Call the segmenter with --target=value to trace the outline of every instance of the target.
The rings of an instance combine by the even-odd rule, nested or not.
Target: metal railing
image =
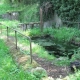
[[[2,26],[0,26],[0,30],[1,28],[0,32],[2,35]],[[0,25],[2,25],[1,22]]]
[[[7,28],[7,40],[8,42],[9,34],[9,29],[12,29],[15,33],[15,42],[16,46],[15,44],[17,50],[18,48],[17,42],[18,43],[17,37],[17,33],[21,34],[22,36],[29,40],[30,44],[30,53],[31,61],[30,61],[32,65],[32,41],[30,37],[28,36],[26,36],[20,32],[12,28],[8,27]],[[0,23],[0,25],[4,25],[5,27],[5,25]],[[1,28],[1,34],[2,32],[2,26]]]
[[[17,33],[21,34],[23,36],[27,39],[29,40],[30,44],[30,52],[31,62],[32,64],[32,42],[30,37],[28,36],[26,36],[20,32],[12,28],[8,27],[7,28],[7,39],[8,41],[9,33],[9,29],[12,29],[15,33],[15,42],[16,46],[15,44],[17,50],[18,46],[17,44],[18,42],[17,37]],[[65,23],[78,24],[78,28],[80,26],[80,22],[76,22],[68,21],[63,21],[61,22]],[[36,22],[38,23],[31,23],[31,25],[36,24],[40,24],[40,22]],[[1,25],[7,26],[1,23],[0,24]],[[1,28],[1,34],[2,32],[2,26]],[[28,25],[27,23],[26,25]]]
[[[27,31],[26,30],[28,27],[29,24],[31,26],[28,28],[32,28],[33,29],[35,24],[38,25],[42,24],[39,22],[30,22],[28,23],[19,23],[19,28],[21,26],[23,30],[23,31]]]

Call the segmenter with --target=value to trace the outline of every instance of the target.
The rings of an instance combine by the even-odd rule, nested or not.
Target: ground
[[[57,66],[52,63],[51,61],[48,61],[49,60],[44,59],[37,56],[36,54],[33,54],[33,59],[35,59],[33,60],[33,65],[34,65],[34,67],[40,66],[43,67],[47,71],[48,74],[48,76],[54,77],[53,78],[60,78],[60,77],[63,78],[66,77],[69,74],[69,67],[67,66],[66,67],[60,67],[60,66]],[[18,67],[20,67],[22,65],[22,68],[27,69],[28,67],[26,66],[28,64],[26,63],[30,59],[30,57],[24,54],[23,54],[19,51],[19,49],[15,49],[15,44],[13,43],[13,41],[9,40],[8,41],[5,39],[6,40],[6,44],[10,47],[10,52],[13,58],[13,59],[17,64]],[[34,64],[35,64],[35,65]],[[30,67],[30,66],[29,67]]]
[[[67,76],[69,72],[69,70],[68,66],[64,67],[54,65],[51,61],[48,61],[42,58],[39,58],[36,54],[35,56],[34,54],[33,59],[37,61],[38,65],[39,64],[47,71],[48,75],[54,78],[57,78],[62,77],[62,78]]]

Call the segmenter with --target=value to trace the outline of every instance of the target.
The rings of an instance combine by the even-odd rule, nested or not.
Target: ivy
[[[57,1],[53,0],[51,1],[53,2],[55,11],[57,12],[60,17],[61,15],[61,18],[65,20],[69,20],[73,21],[78,20],[79,15],[80,11],[78,10],[80,10],[79,6],[80,8],[79,2],[80,4],[80,1],[78,0],[66,0],[68,1],[64,0],[55,0]]]
[[[64,0],[40,0],[41,2],[42,3],[46,1],[47,3],[47,1],[51,1],[54,7],[53,8],[58,15],[64,20],[78,21],[78,20],[80,17],[80,1],[78,0],[66,0],[68,1]],[[50,14],[49,13],[49,15],[50,15]]]

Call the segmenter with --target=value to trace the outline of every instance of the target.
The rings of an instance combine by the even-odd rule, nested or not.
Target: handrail
[[[1,32],[0,32],[2,35],[2,25],[1,27]],[[0,22],[0,24],[1,26],[2,24]]]
[[[30,51],[31,63],[32,65],[32,41],[30,37],[28,36],[26,36],[20,32],[12,28],[8,27],[7,28],[7,41],[9,36],[8,32],[9,34],[9,29],[13,29],[11,30],[15,31],[15,39],[16,43],[15,41],[16,45],[16,50],[17,48],[17,41],[18,43],[17,38],[17,33],[21,34],[23,36],[29,40],[30,44]],[[3,25],[3,24],[2,23],[2,25]]]

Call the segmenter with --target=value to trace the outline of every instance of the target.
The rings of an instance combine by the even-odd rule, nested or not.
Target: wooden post
[[[34,23],[32,23],[31,26],[32,30],[34,27]]]
[[[25,24],[26,25],[26,29],[25,32],[27,29],[27,24]]]
[[[16,48],[17,50],[17,31],[15,31],[15,38]]]
[[[8,31],[9,28],[7,26],[7,40],[8,42],[8,38],[9,34],[8,36],[9,29]]]
[[[30,51],[31,63],[32,65],[32,43],[31,39],[29,39],[30,43]]]
[[[2,33],[2,26],[0,22],[1,30],[1,35]]]
[[[2,25],[1,27],[1,35],[2,33]]]
[[[41,7],[40,9],[40,21],[41,31],[43,31],[43,11]]]

